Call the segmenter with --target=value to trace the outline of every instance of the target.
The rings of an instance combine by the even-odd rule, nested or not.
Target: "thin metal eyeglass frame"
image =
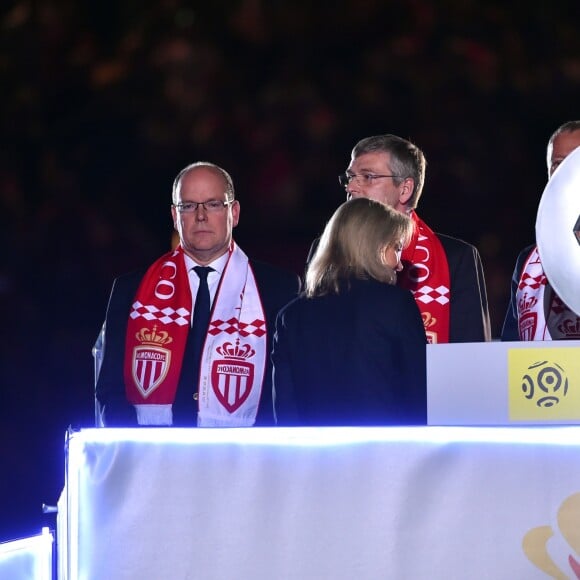
[[[200,206],[207,212],[214,212],[220,210],[225,207],[232,204],[236,200],[232,199],[232,200],[223,201],[217,200],[210,200],[203,202],[189,202],[174,204],[172,204],[175,209],[181,213],[196,213]],[[220,201],[222,205],[218,208],[214,209],[208,209],[205,204],[216,201]],[[192,205],[194,206],[191,210],[183,211],[183,205]]]
[[[338,181],[341,186],[346,188],[350,183],[354,179],[364,178],[364,182],[369,183],[373,183],[374,179],[383,178],[399,178],[399,175],[378,175],[367,173],[369,174],[351,174],[343,173],[338,176]]]

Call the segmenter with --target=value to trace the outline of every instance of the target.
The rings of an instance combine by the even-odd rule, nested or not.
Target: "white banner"
[[[59,537],[68,538],[60,573],[62,579],[237,579],[299,580],[310,579],[356,580],[397,579],[531,579],[580,578],[580,427],[502,428],[429,427],[425,428],[215,429],[84,430],[69,437],[67,484],[59,506]]]

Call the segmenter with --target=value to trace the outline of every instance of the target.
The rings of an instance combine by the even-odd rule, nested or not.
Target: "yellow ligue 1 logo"
[[[509,415],[511,420],[532,421],[560,421],[580,419],[580,359],[577,348],[525,348],[509,349],[508,355],[509,399]]]
[[[556,406],[565,398],[568,392],[568,379],[564,370],[561,366],[556,363],[545,360],[531,364],[527,369],[526,373],[522,378],[522,383],[521,387],[525,398],[534,402],[536,406],[547,408]]]

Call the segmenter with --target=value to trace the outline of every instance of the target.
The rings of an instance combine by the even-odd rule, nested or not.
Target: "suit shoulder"
[[[481,256],[476,246],[461,239],[442,234],[437,234],[437,236],[441,242],[442,245],[449,262],[455,264],[460,263],[481,264]]]
[[[516,260],[515,271],[520,275],[525,263],[530,255],[533,249],[536,247],[535,244],[532,244],[527,246],[519,252]]]
[[[377,300],[386,304],[396,305],[398,307],[406,305],[412,305],[413,309],[417,307],[411,291],[400,287],[396,285],[388,284],[377,281],[372,281],[372,284],[369,285],[370,289],[369,296],[376,296]]]
[[[477,251],[477,249],[474,245],[459,238],[440,233],[436,233],[436,235],[446,250],[448,249],[462,250],[464,251],[468,249]]]
[[[518,255],[517,260],[521,261],[527,258],[536,246],[535,244],[530,244],[521,250]]]
[[[118,288],[137,287],[143,278],[148,268],[139,268],[128,272],[124,273],[120,275],[115,278],[113,284],[113,288]]]
[[[409,304],[416,308],[416,304],[412,294],[409,290],[400,287],[396,285],[390,284],[373,279],[350,279],[350,289],[342,294],[344,300],[353,303],[357,308],[366,309],[371,309],[384,306],[389,308],[396,307],[404,307],[405,304]]]
[[[297,285],[299,282],[299,276],[295,273],[289,270],[264,262],[257,260],[250,260],[250,264],[255,274],[258,279],[264,279],[264,278],[276,280],[280,282],[286,282],[292,285]]]

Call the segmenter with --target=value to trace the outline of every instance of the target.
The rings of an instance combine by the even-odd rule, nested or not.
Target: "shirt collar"
[[[229,252],[226,252],[216,259],[208,264],[207,265],[215,271],[221,276],[229,257]],[[186,266],[188,272],[196,266],[202,266],[199,264],[188,255],[184,253],[185,262]]]

